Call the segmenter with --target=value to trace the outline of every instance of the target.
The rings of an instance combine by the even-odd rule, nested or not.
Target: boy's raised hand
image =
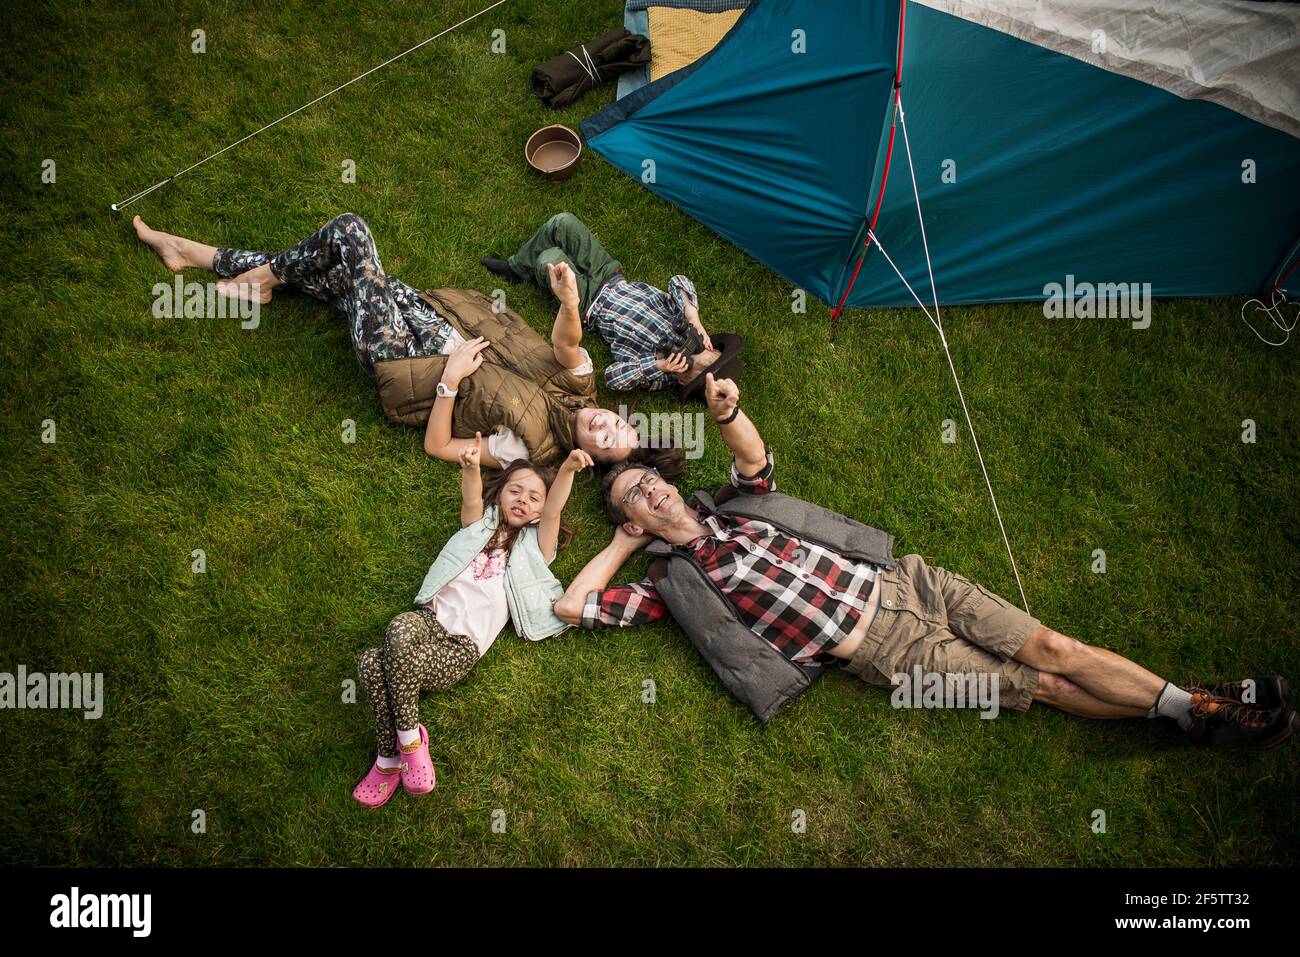
[[[712,351],[714,347],[711,338],[703,326],[698,312],[698,308],[688,304],[685,311],[688,320],[693,327],[699,332],[705,349]]]
[[[594,467],[594,461],[588,453],[581,449],[573,449],[562,465],[561,470],[575,473],[580,472],[586,468]]]
[[[481,432],[476,432],[473,444],[466,444],[462,449],[459,456],[462,469],[469,471],[477,471],[480,467],[480,461],[482,442]]]
[[[552,291],[561,303],[577,308],[579,300],[576,277],[571,267],[565,262],[547,264],[548,274]]]
[[[673,374],[680,374],[686,372],[690,366],[690,360],[681,353],[675,353],[663,358],[657,359],[656,366],[662,372]]]

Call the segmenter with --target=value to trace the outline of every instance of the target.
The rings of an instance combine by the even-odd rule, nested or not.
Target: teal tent
[[[926,262],[898,111],[902,106],[940,302],[955,303],[1041,299],[1067,283],[1148,284],[1154,297],[1241,294],[1300,287],[1300,5],[1229,0],[920,0],[751,0],[735,26],[712,51],[689,66],[629,93],[583,124],[585,137],[596,152],[799,287],[833,305],[897,305],[914,301],[885,258],[866,241],[869,226],[902,275],[929,301]]]

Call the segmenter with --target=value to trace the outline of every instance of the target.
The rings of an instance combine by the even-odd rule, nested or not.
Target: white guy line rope
[[[978,440],[941,321],[940,309],[921,207],[905,117],[900,96],[898,102],[899,117],[904,135],[905,151],[907,156],[933,300],[935,314],[932,318],[924,305],[880,244],[874,233],[869,230],[869,236],[916,300],[938,331],[980,466],[1021,597],[1024,610],[1028,613],[1029,607],[1018,569]]]
[[[1278,347],[1286,344],[1300,320],[1300,310],[1297,311],[1297,316],[1288,324],[1280,308],[1289,303],[1284,292],[1280,289],[1275,289],[1270,297],[1270,303],[1266,306],[1260,298],[1249,299],[1242,305],[1241,314],[1243,321],[1261,341],[1270,346]],[[1246,310],[1251,304],[1255,304],[1259,310],[1268,316],[1273,325],[1284,333],[1280,341],[1272,341],[1264,337],[1246,317]]]
[[[879,241],[873,230],[868,229],[868,237],[881,253],[927,317],[938,331],[958,393],[966,420],[973,439],[983,474],[1012,566],[1021,595],[1025,612],[1029,611],[1028,605],[1018,571],[987,471],[951,355],[941,326],[935,319]]]
[[[365,77],[421,48],[431,42],[503,4],[509,0],[495,0],[497,1],[452,26],[426,39],[395,56],[353,78],[255,131],[145,189],[110,207],[112,211],[117,212],[179,177],[278,124]]]

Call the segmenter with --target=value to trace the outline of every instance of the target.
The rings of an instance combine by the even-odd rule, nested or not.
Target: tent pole
[[[831,310],[829,340],[833,345],[838,331],[838,322],[850,292],[854,285],[871,245],[870,237],[876,227],[888,178],[901,99],[901,79],[904,45],[906,0],[900,0],[899,27],[893,93],[893,109],[888,146],[886,152],[881,181],[873,211],[867,227],[867,236],[864,240],[862,250],[850,279],[836,306]]]
[[[858,258],[855,268],[837,304],[831,311],[831,341],[834,342],[838,326],[839,317],[845,307],[846,300],[855,283],[871,244],[869,237],[875,228],[882,204],[885,187],[887,182],[895,138],[900,90],[896,80],[894,91],[894,107],[891,122],[889,140],[882,173],[882,178],[874,209],[867,227],[868,238],[864,240],[862,252]]]

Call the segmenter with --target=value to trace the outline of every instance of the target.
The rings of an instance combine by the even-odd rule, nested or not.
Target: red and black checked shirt
[[[865,610],[878,568],[870,563],[856,562],[818,544],[801,541],[760,520],[711,512],[694,496],[687,502],[711,531],[673,550],[693,557],[731,603],[742,623],[795,664],[808,665],[840,661],[827,653],[853,630]],[[614,624],[622,626],[653,622],[668,617],[669,609],[650,580],[589,593],[581,622],[588,629]],[[731,483],[750,494],[764,494],[775,489],[770,451],[765,469],[754,477],[740,476],[733,461]]]

